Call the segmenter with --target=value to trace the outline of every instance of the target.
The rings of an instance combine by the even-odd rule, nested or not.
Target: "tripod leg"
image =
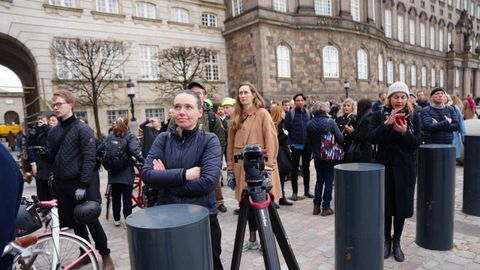
[[[278,242],[279,246],[289,270],[298,270],[300,269],[290,245],[289,245],[287,237],[279,216],[277,210],[271,203],[268,208],[271,219],[271,223],[273,231]]]
[[[257,226],[259,230],[259,234],[261,242],[265,266],[267,270],[281,270],[277,251],[276,244],[270,221],[269,213],[267,208],[260,208],[258,209],[254,209],[255,213]]]
[[[239,217],[238,219],[235,238],[234,247],[232,258],[231,270],[237,270],[239,269],[242,253],[242,249],[243,241],[245,234],[246,226],[248,217],[248,213],[250,208],[249,200],[247,195],[242,194],[242,199],[240,207]]]

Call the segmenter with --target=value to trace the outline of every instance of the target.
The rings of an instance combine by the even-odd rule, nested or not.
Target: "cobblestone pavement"
[[[398,263],[391,257],[384,261],[384,269],[443,269],[447,270],[464,269],[480,269],[480,217],[466,215],[462,211],[463,167],[457,167],[456,172],[454,247],[449,251],[433,251],[419,247],[415,242],[415,217],[406,220],[402,241],[402,246],[407,259],[402,263]],[[334,215],[326,217],[312,215],[313,204],[312,199],[304,199],[296,202],[294,206],[282,206],[278,211],[297,260],[302,270],[319,269],[334,269]],[[222,259],[225,270],[230,268],[237,221],[237,216],[232,214],[237,205],[234,196],[234,192],[225,186],[223,192],[228,212],[219,214],[219,220],[222,231]],[[123,226],[114,227],[112,219],[107,221],[102,212],[101,221],[107,233],[112,256],[117,269],[130,269],[130,265],[126,232]],[[259,251],[249,251],[242,254],[241,269],[264,269],[263,258]],[[35,192],[34,184],[26,184],[24,194],[29,195]],[[102,172],[101,179],[103,192],[106,185],[106,173]],[[287,197],[291,194],[291,184],[287,181],[286,188]],[[279,250],[283,270],[287,268]],[[301,191],[304,183],[299,179],[299,187]],[[316,181],[312,173],[311,182]]]

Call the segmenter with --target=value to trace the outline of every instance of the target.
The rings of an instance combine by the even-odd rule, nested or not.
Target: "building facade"
[[[227,77],[225,43],[222,34],[223,23],[225,19],[225,4],[220,0],[34,0],[0,0],[0,64],[8,67],[18,75],[24,86],[37,89],[31,93],[25,93],[26,111],[29,122],[35,121],[38,112],[50,110],[47,104],[53,92],[72,80],[71,72],[67,63],[61,61],[53,48],[53,43],[62,40],[80,41],[89,39],[123,43],[125,47],[123,56],[126,60],[116,71],[113,81],[106,91],[98,113],[103,133],[117,116],[127,114],[130,109],[130,103],[127,93],[127,82],[130,78],[135,85],[134,99],[136,120],[141,123],[148,117],[157,116],[162,120],[171,105],[171,98],[166,98],[163,92],[165,88],[158,69],[158,57],[164,49],[180,46],[205,48],[211,53],[205,61],[208,65],[205,76],[210,96],[215,100],[222,98],[226,92]],[[93,124],[93,112],[91,107],[79,105],[74,109],[78,116],[87,117]]]
[[[16,124],[22,124],[24,117],[24,110],[23,93],[13,92],[9,92],[4,90],[0,88],[0,124],[9,124],[7,125]]]
[[[352,97],[374,97],[395,81],[403,81],[414,90],[425,90],[428,94],[433,86],[442,86],[449,92],[464,98],[468,93],[480,96],[480,64],[479,59],[480,47],[480,1],[473,0],[259,0],[228,0],[226,4],[226,17],[224,35],[226,41],[229,89],[235,89],[242,80],[251,80],[267,98],[277,100],[303,92],[314,98],[332,99],[336,100],[344,98],[347,92]]]

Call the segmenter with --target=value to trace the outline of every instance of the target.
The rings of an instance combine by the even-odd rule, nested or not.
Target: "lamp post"
[[[348,97],[348,93],[350,85],[349,86],[349,82],[346,78],[344,81],[344,85],[345,95],[347,99]]]
[[[128,97],[130,98],[131,119],[131,123],[132,122],[136,121],[134,114],[134,105],[133,100],[135,96],[135,84],[131,81],[133,80],[129,79],[126,86],[127,88],[128,93]]]

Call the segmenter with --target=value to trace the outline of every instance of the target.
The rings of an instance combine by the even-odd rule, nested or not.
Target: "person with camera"
[[[108,172],[108,182],[111,186],[112,190],[112,207],[115,226],[120,226],[120,219],[121,201],[123,201],[123,216],[125,220],[132,212],[132,201],[131,197],[133,189],[135,174],[134,167],[133,156],[139,163],[144,163],[144,159],[141,154],[134,134],[129,131],[130,127],[128,118],[122,117],[118,117],[114,123],[112,131],[104,141],[100,145],[97,150],[97,155],[102,156],[102,163]]]
[[[58,202],[60,226],[73,228],[75,234],[89,241],[89,237],[86,225],[77,223],[79,220],[75,218],[74,211],[77,208],[77,213],[82,214],[82,210],[88,210],[89,217],[88,223],[96,248],[102,256],[103,265],[103,269],[115,269],[114,265],[110,255],[110,250],[108,247],[106,235],[98,219],[101,209],[98,202],[96,204],[98,211],[90,211],[89,206],[98,199],[99,190],[93,190],[94,185],[89,185],[92,180],[96,161],[96,145],[93,131],[88,125],[84,124],[77,120],[73,112],[75,101],[75,97],[70,91],[64,90],[59,90],[54,93],[52,99],[52,106],[56,115],[60,121],[59,124],[50,130],[47,140],[47,147],[46,154],[50,163],[52,164],[53,180],[52,188]],[[91,213],[96,215],[91,217]]]
[[[156,117],[149,117],[144,123],[140,124],[139,128],[140,128],[142,135],[142,149],[141,147],[142,155],[145,159],[146,158],[153,142],[161,131],[161,124],[158,118]]]
[[[352,135],[355,129],[356,122],[357,106],[356,102],[352,98],[347,98],[342,103],[340,112],[335,120],[344,137],[344,141],[341,145],[345,154],[349,148],[352,143]]]
[[[385,224],[384,258],[388,258],[392,252],[396,261],[400,262],[404,261],[405,257],[400,245],[400,240],[404,225],[405,219],[413,215],[414,194],[416,181],[416,151],[420,144],[421,140],[421,121],[418,116],[414,114],[413,107],[408,101],[409,95],[409,89],[405,83],[397,81],[388,87],[388,93],[386,102],[383,108],[373,113],[370,124],[370,134],[371,142],[378,145],[378,151],[375,158],[375,162],[385,166]],[[392,227],[392,218],[393,220],[393,240],[391,235]]]
[[[275,199],[281,198],[281,187],[277,163],[278,146],[277,131],[270,115],[264,107],[265,103],[263,98],[253,84],[247,81],[241,83],[237,91],[237,96],[234,111],[230,121],[230,125],[228,133],[227,154],[227,163],[228,185],[235,190],[235,198],[240,201],[243,190],[247,185],[245,179],[245,172],[243,166],[243,161],[238,158],[242,153],[243,148],[247,144],[259,144],[266,152],[268,159],[264,168],[271,173],[272,192]],[[248,250],[259,249],[260,245],[256,237],[257,228],[253,211],[250,211],[248,220],[250,233],[249,239],[243,246],[244,251]]]

